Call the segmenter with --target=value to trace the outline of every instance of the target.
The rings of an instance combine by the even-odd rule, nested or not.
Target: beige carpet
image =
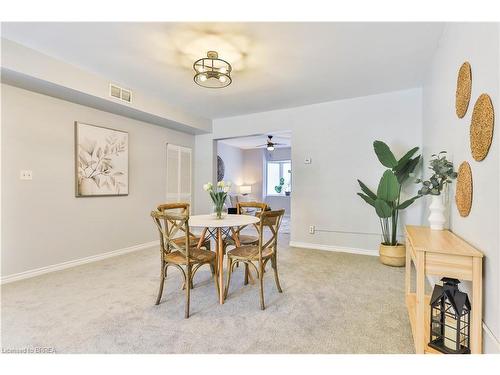
[[[53,347],[59,353],[412,353],[413,348],[410,328],[403,300],[404,269],[382,266],[375,257],[293,248],[287,247],[288,235],[282,235],[279,262],[283,294],[277,292],[271,271],[265,274],[265,295],[267,308],[264,312],[259,309],[257,285],[242,286],[242,267],[238,268],[232,283],[228,299],[224,305],[218,305],[213,283],[207,266],[197,274],[191,302],[192,317],[183,319],[184,295],[180,289],[182,276],[175,270],[170,271],[162,303],[158,306],[154,305],[158,285],[159,259],[158,249],[150,249],[2,286],[2,348],[7,349],[34,347]]]

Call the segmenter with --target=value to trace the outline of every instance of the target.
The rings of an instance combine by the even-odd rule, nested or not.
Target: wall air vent
[[[131,91],[110,83],[109,88],[109,95],[112,97],[128,103],[132,102],[131,101],[132,95]]]

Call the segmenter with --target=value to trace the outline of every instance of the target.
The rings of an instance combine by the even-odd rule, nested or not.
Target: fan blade
[[[264,145],[258,145],[254,147],[265,147],[269,146],[266,144],[262,144]]]

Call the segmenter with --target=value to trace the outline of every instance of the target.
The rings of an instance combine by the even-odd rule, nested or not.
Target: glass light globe
[[[200,76],[199,80],[203,82],[207,80],[207,76],[204,74],[200,75]]]
[[[274,149],[274,146],[268,146],[267,149],[269,151],[274,151],[275,147]]]
[[[226,76],[222,75],[218,78],[221,83],[225,83],[227,80]]]
[[[228,70],[224,67],[221,67],[219,70],[219,72],[225,74],[227,71]]]

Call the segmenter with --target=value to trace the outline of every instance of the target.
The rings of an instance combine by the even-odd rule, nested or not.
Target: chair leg
[[[216,264],[215,259],[213,265],[211,262],[210,266],[214,273],[213,276],[214,274],[215,287],[216,291],[217,301],[219,301],[219,292],[220,288],[218,280],[217,273],[215,273],[216,268]]]
[[[190,289],[194,289],[194,286],[192,278],[193,275],[191,273],[191,276],[189,277],[186,276],[184,281],[182,285],[182,290],[185,290],[186,286],[187,280],[189,280]]]
[[[157,299],[155,305],[157,305],[160,303],[163,291],[166,275],[167,269],[167,265],[163,262],[162,261],[160,279],[160,284]]]
[[[215,275],[215,269],[214,264],[210,263],[210,268],[212,277],[216,276]]]
[[[189,287],[187,287],[185,288],[186,292],[185,312],[185,318],[189,318],[190,302],[190,292],[191,288]],[[186,277],[187,283],[190,283],[191,273],[191,266],[188,264],[186,268]]]
[[[260,300],[261,310],[264,310],[265,308],[264,300],[263,285],[263,263],[259,264],[259,273],[260,291]]]
[[[226,287],[224,291],[224,299],[228,298],[227,297],[230,284],[230,282],[232,271],[232,260],[228,255],[227,260],[227,275],[228,273]]]
[[[248,264],[245,263],[244,276],[244,285],[248,285],[249,281],[249,268]]]
[[[277,264],[277,260],[275,256],[271,258],[272,267],[274,271],[275,281],[279,293],[282,293],[282,291],[279,280],[278,273]]]

